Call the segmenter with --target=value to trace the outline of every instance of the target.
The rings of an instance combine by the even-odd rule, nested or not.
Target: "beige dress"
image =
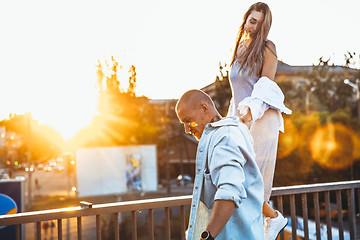
[[[265,202],[269,200],[273,183],[274,172],[275,168],[279,133],[279,127],[282,121],[281,116],[277,110],[269,108],[260,119],[256,120],[250,127],[250,132],[254,141],[254,148],[256,156],[255,160],[263,177],[264,185],[264,196]],[[243,69],[240,70],[240,63],[235,60],[230,73],[230,84],[232,93],[232,97],[228,113],[228,116],[239,116],[239,112],[237,109],[239,103],[247,97],[251,96],[254,85],[261,76],[248,76],[247,72]]]

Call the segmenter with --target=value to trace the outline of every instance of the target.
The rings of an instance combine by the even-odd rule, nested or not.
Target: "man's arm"
[[[216,200],[214,204],[213,209],[210,220],[206,228],[214,238],[216,238],[228,221],[232,215],[235,208],[235,205],[233,201],[225,200]]]

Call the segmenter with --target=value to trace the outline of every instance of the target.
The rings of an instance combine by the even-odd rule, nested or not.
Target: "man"
[[[252,140],[248,128],[235,117],[222,118],[210,97],[205,93],[199,90],[191,90],[183,94],[177,103],[176,110],[180,122],[184,124],[185,132],[192,135],[199,141],[196,159],[196,171],[189,223],[187,239],[224,239],[228,240],[235,239],[258,240],[264,238],[262,215],[262,206],[264,198],[262,177],[254,160],[255,156],[252,144]]]

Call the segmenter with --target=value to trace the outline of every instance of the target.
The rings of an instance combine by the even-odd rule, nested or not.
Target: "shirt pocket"
[[[204,173],[203,192],[203,196],[202,200],[208,209],[212,209],[215,201],[214,200],[215,194],[217,190],[216,186],[213,184],[210,173]]]

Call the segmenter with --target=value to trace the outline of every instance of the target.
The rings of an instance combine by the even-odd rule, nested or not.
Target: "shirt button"
[[[195,189],[198,189],[198,187],[195,187]]]
[[[200,152],[203,152],[202,148],[201,150],[200,148]]]
[[[197,170],[200,171],[200,169]]]
[[[195,207],[195,205],[192,206]]]
[[[192,226],[193,225],[188,226],[191,228]]]

